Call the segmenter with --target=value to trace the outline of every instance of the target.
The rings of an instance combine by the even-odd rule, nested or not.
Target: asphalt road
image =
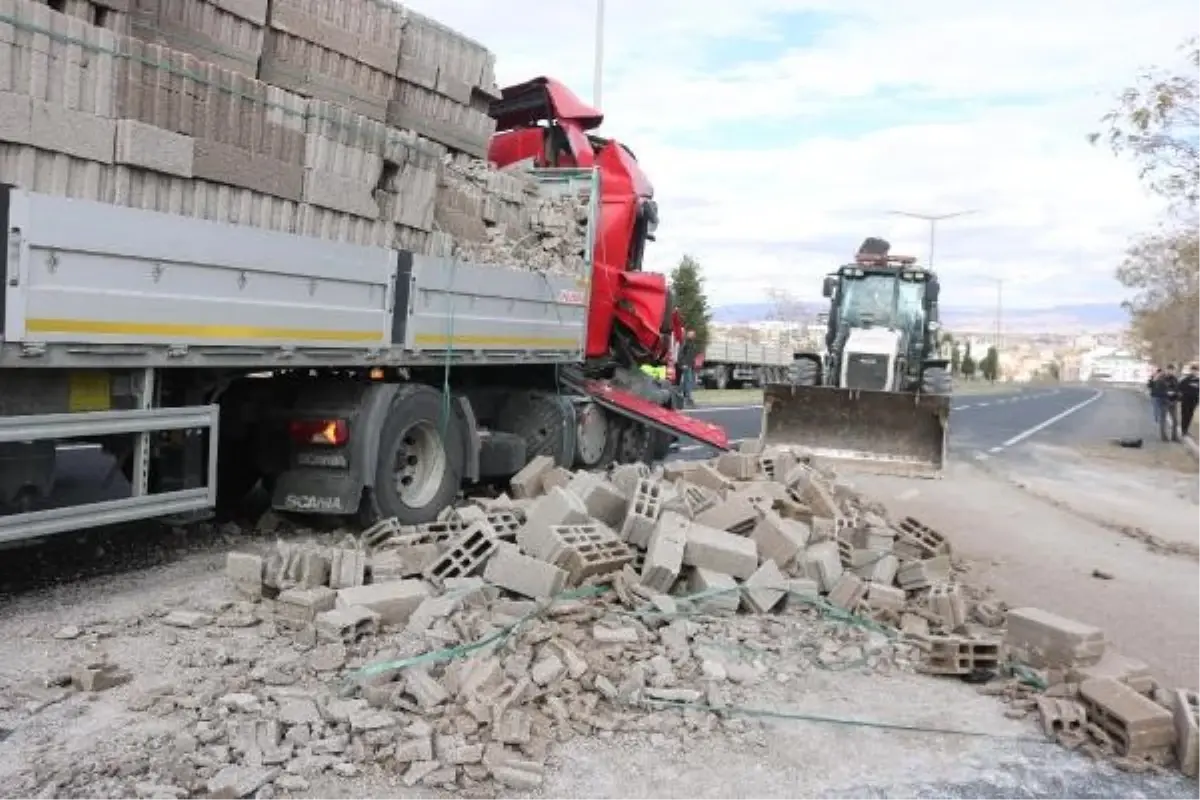
[[[1069,441],[1078,436],[1104,396],[1119,392],[1123,403],[1135,408],[1144,407],[1144,424],[1151,425],[1148,401],[1135,393],[1120,389],[1102,389],[1083,386],[1000,389],[988,394],[974,393],[955,397],[951,406],[949,446],[952,456],[972,458],[1001,456],[1016,452],[1023,443],[1030,441]],[[762,405],[748,405],[735,407],[708,407],[692,409],[688,413],[722,425],[732,441],[756,437],[760,430]],[[680,456],[686,458],[703,458],[714,454],[712,448],[684,442],[676,449]],[[1113,437],[1132,435],[1148,436],[1152,429],[1130,425],[1112,433]],[[1133,418],[1142,419],[1135,411]]]

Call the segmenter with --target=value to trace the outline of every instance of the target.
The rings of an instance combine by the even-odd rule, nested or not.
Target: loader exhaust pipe
[[[764,443],[797,445],[810,450],[815,457],[872,472],[929,478],[940,477],[945,466],[948,434],[949,396],[940,395],[781,384],[769,384],[764,389],[762,436]]]

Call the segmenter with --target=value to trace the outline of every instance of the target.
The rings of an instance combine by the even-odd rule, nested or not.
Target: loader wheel
[[[922,385],[921,390],[923,394],[946,395],[952,394],[953,386],[952,376],[942,367],[932,367],[924,370],[922,374]]]
[[[819,382],[819,367],[817,363],[809,359],[802,359],[794,363],[794,384],[798,386],[816,386]]]
[[[400,524],[417,524],[433,521],[441,510],[452,504],[459,490],[464,470],[463,455],[463,431],[456,415],[444,405],[442,393],[427,386],[408,385],[401,388],[394,397],[380,435],[375,487],[366,510],[373,521],[380,518],[395,517]]]

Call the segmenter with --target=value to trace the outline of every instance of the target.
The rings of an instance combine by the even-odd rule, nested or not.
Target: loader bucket
[[[778,384],[768,384],[764,390],[762,437],[765,444],[792,444],[808,449],[818,458],[841,463],[872,472],[937,478],[945,466],[950,396]]]

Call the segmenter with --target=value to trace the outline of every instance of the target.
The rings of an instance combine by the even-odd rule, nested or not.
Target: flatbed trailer
[[[669,392],[634,370],[615,369],[598,378],[585,363],[591,261],[584,275],[560,275],[373,248],[0,187],[0,214],[6,238],[0,258],[0,544],[86,527],[161,516],[196,516],[241,499],[261,481],[279,511],[413,522],[430,521],[466,484],[505,480],[537,454],[547,454],[566,467],[648,459],[663,452],[670,436],[683,435],[724,447],[724,431],[672,411]],[[61,508],[46,507],[53,490],[56,453],[69,440],[100,445],[129,480],[130,496]],[[592,253],[599,180],[594,170],[554,169],[536,173],[544,192],[584,192],[592,204],[587,254]]]
[[[719,335],[711,338],[705,347],[703,364],[699,372],[699,379],[706,388],[714,389],[741,388],[746,385],[763,386],[769,383],[788,383],[793,360],[791,349],[776,343],[754,343]]]

